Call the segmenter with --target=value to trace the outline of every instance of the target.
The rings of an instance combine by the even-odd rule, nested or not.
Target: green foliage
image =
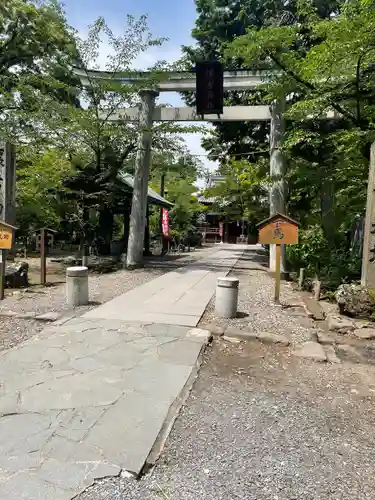
[[[63,190],[63,181],[71,173],[71,165],[67,158],[59,151],[55,149],[42,153],[33,152],[31,148],[23,148],[18,151],[17,184],[17,226],[24,232],[42,227],[49,227],[56,230],[60,228],[62,220],[66,218],[73,207],[62,203],[60,199],[56,196],[56,192]]]
[[[29,0],[3,0],[0,5],[0,124],[0,135],[10,138],[15,142],[24,140],[25,136],[35,131],[34,115],[39,113],[39,106],[43,106],[43,99],[47,96],[69,102],[74,102],[74,94],[67,88],[67,83],[74,80],[70,72],[68,65],[75,53],[75,43],[73,33],[66,23],[62,10],[56,2],[45,2],[39,5]]]
[[[207,191],[206,196],[212,196],[216,199],[215,208],[226,221],[241,220],[245,220],[249,222],[250,227],[254,228],[257,222],[265,218],[268,210],[267,191],[268,184],[267,173],[268,167],[266,161],[262,164],[253,164],[243,160],[237,161],[232,159],[232,161],[222,165],[218,172],[224,177],[223,181]]]
[[[287,246],[287,253],[288,259],[294,269],[305,268],[306,272],[306,276],[317,277],[321,280],[322,284],[325,289],[335,289],[340,283],[350,281],[357,278],[360,272],[361,266],[361,258],[350,250],[348,243],[345,239],[343,234],[341,234],[341,240],[334,248],[330,248],[327,240],[321,227],[316,225],[300,231],[299,240],[299,244]]]
[[[196,216],[203,210],[201,206],[193,195],[197,190],[194,184],[204,173],[204,168],[200,161],[186,151],[182,156],[178,155],[173,156],[169,153],[158,153],[153,155],[151,178],[154,189],[158,191],[160,186],[161,178],[164,175],[165,183],[165,196],[173,205],[169,212],[170,227],[177,233],[179,239],[186,237],[187,233],[195,231]],[[154,224],[158,225],[155,220]]]

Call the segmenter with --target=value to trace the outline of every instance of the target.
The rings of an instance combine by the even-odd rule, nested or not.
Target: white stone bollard
[[[224,318],[232,318],[236,317],[237,313],[238,301],[238,293],[239,279],[234,277],[222,277],[217,279],[216,297],[215,308],[215,313],[217,317]]]
[[[67,304],[72,307],[87,305],[89,301],[88,280],[88,268],[83,266],[76,266],[67,268],[66,273],[66,290]]]

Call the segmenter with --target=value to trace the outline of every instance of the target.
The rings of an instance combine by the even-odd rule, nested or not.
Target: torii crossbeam
[[[127,108],[119,111],[112,116],[111,120],[117,121],[121,120],[138,121],[141,128],[135,166],[133,196],[127,257],[127,265],[131,268],[143,266],[143,246],[147,205],[147,190],[149,174],[151,153],[151,133],[153,121],[197,121],[201,119],[192,108],[183,108],[155,107],[155,101],[160,92],[179,92],[196,91],[196,78],[195,73],[180,72],[154,73],[148,72],[130,73],[115,73],[96,71],[87,71],[77,68],[73,71],[81,80],[82,84],[88,86],[92,80],[108,81],[125,84],[133,84],[143,88],[139,93],[141,99],[139,108]],[[237,106],[224,108],[223,114],[218,117],[213,115],[204,116],[204,121],[270,121],[270,176],[275,179],[270,188],[270,215],[277,213],[285,213],[285,161],[281,150],[284,134],[284,103],[280,102],[271,107],[267,106]],[[270,71],[256,71],[241,70],[224,72],[224,90],[241,90],[255,88],[266,82],[270,75]],[[270,258],[270,269],[275,271],[275,251],[271,247]],[[281,254],[281,272],[286,273],[285,251]]]

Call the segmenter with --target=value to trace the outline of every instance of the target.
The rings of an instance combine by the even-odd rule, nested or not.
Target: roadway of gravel
[[[72,310],[67,307],[65,296],[65,284],[49,287],[33,289],[32,287],[26,291],[20,291],[15,295],[9,295],[1,302],[0,311],[13,311],[18,313],[33,312],[43,313],[48,312],[60,312],[64,315],[74,314],[79,315],[100,304],[108,301],[173,269],[187,264],[204,257],[209,252],[214,250],[209,247],[187,254],[180,255],[177,259],[174,255],[161,260],[157,258],[146,262],[145,268],[129,271],[125,269],[107,274],[90,274],[89,281],[89,294],[91,302],[88,306],[79,307]],[[0,316],[0,350],[10,348],[38,333],[46,326],[45,322],[11,317]]]
[[[252,342],[233,345],[220,340],[205,354],[205,361],[188,402],[177,421],[159,463],[152,472],[140,480],[121,478],[101,481],[78,496],[76,500],[222,500],[354,500],[374,499],[375,486],[375,370],[372,366],[347,364],[335,365],[314,363],[290,356],[289,349]]]
[[[215,296],[211,300],[200,322],[201,329],[213,322],[218,325],[241,329],[249,328],[258,333],[266,332],[286,335],[291,343],[296,344],[311,340],[314,336],[313,329],[313,323],[308,317],[302,305],[303,303],[297,291],[293,289],[292,284],[288,282],[281,282],[280,302],[285,307],[275,306],[274,301],[274,289],[275,285],[274,278],[268,273],[268,258],[263,251],[253,249],[245,251],[231,272],[231,276],[236,276],[239,280],[238,317],[230,320],[215,318],[214,310]]]

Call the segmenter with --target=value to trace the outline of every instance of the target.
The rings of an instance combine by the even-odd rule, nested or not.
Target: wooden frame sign
[[[17,228],[3,221],[0,221],[0,300],[4,300],[5,277],[6,259],[6,255],[7,251],[11,249],[13,244],[14,237],[14,233]]]
[[[275,282],[275,298],[274,296],[275,303],[279,304],[280,290],[280,263],[281,259],[280,250],[281,245],[289,245],[298,244],[298,229],[299,225],[298,222],[283,214],[278,213],[261,222],[257,226],[259,233],[258,242],[262,244],[276,244],[276,259]]]
[[[15,227],[8,224],[2,221],[0,221],[0,250],[9,250],[12,248],[13,242],[14,232],[16,229]]]
[[[275,214],[275,215],[263,221],[257,225],[259,232],[259,243],[266,244],[298,244],[298,223],[292,219],[282,214]]]

